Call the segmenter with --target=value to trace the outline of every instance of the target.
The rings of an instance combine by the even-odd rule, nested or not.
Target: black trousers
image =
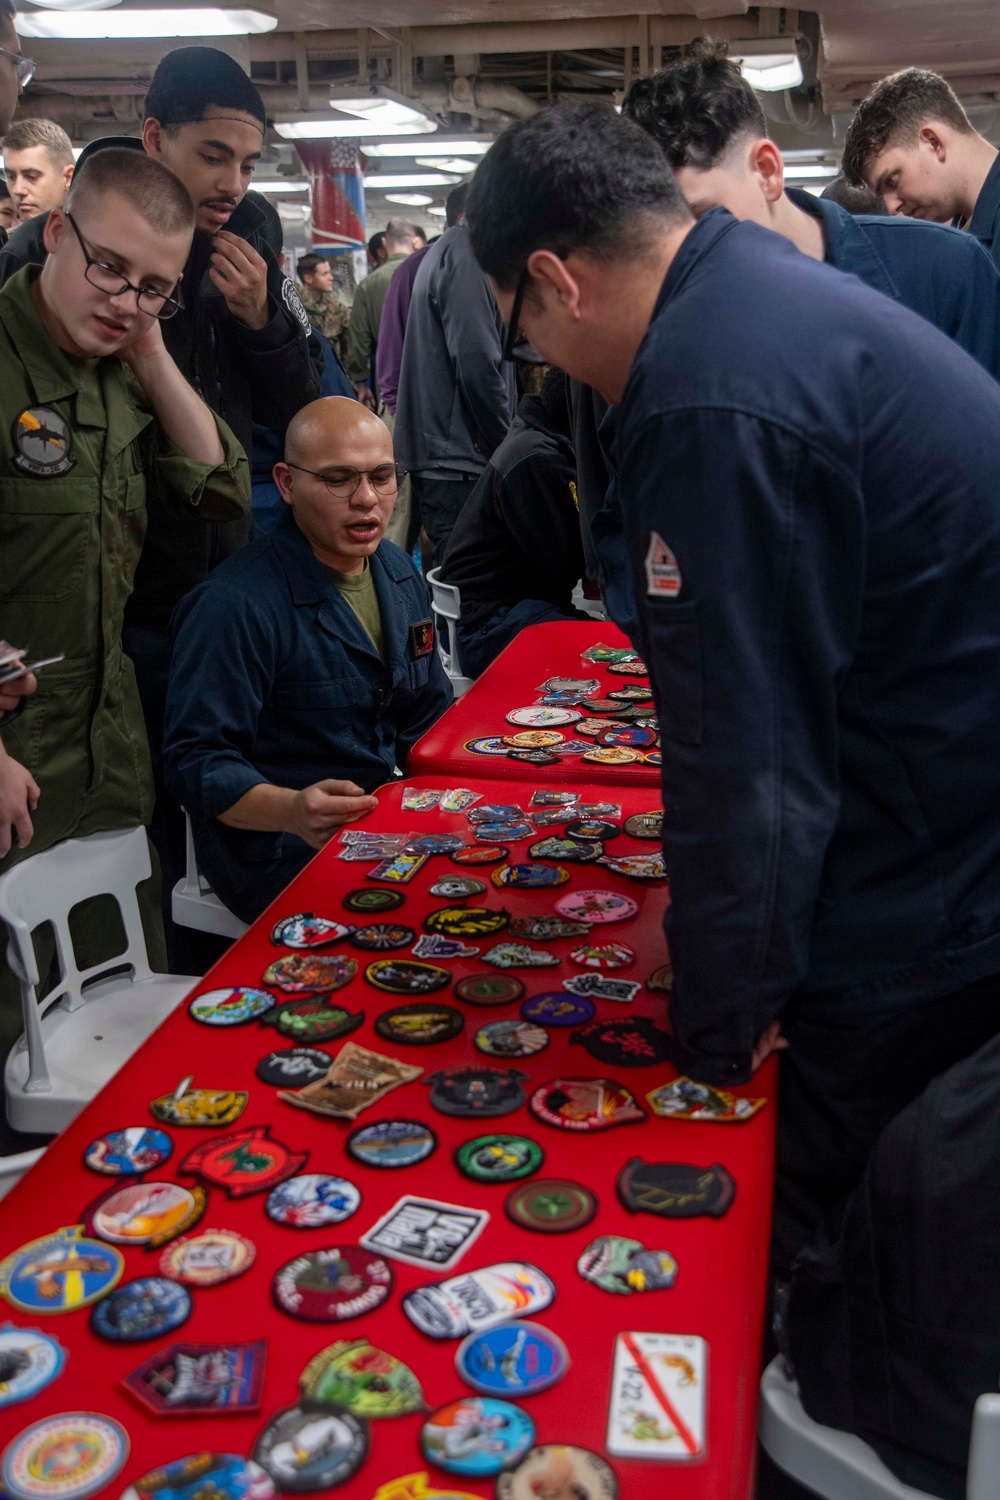
[[[465,474],[454,479],[444,479],[432,474],[413,472],[411,476],[414,505],[419,514],[420,522],[431,543],[431,555],[422,557],[424,574],[440,564],[457,517],[478,479],[477,474]]]

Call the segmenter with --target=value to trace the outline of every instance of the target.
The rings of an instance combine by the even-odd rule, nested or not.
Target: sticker
[[[269,1421],[254,1443],[253,1457],[282,1492],[307,1493],[330,1489],[345,1482],[361,1467],[368,1455],[370,1442],[368,1426],[345,1409],[336,1409],[303,1401],[278,1411]]]
[[[162,1275],[186,1285],[204,1288],[222,1284],[241,1275],[253,1265],[256,1255],[256,1248],[252,1242],[234,1231],[207,1228],[196,1235],[176,1240],[162,1253],[158,1268]]]
[[[534,1179],[517,1187],[506,1197],[504,1208],[509,1218],[519,1227],[544,1233],[561,1233],[576,1230],[591,1222],[597,1213],[598,1201],[596,1195],[584,1185],[561,1179]]]
[[[531,813],[531,820],[538,829],[553,827],[576,821],[579,816],[577,808],[571,804],[540,809]]]
[[[423,789],[411,786],[404,786],[400,805],[403,810],[429,811],[434,809],[438,806],[442,794],[439,790]]]
[[[466,939],[490,935],[502,930],[507,926],[509,915],[505,910],[460,905],[440,908],[430,913],[423,921],[424,930],[429,933],[439,933],[450,937]]]
[[[392,1090],[419,1077],[424,1070],[350,1042],[346,1042],[334,1060],[326,1076],[296,1091],[279,1091],[278,1098],[294,1106],[322,1115],[337,1118],[353,1119],[364,1109],[379,1101]]]
[[[638,676],[648,676],[648,669],[643,661],[636,660],[609,663],[606,669],[610,674],[627,676],[631,675]]]
[[[413,956],[424,959],[433,958],[450,960],[459,957],[468,958],[478,956],[480,947],[467,945],[460,939],[447,938],[438,934],[422,934],[410,951]]]
[[[139,1175],[156,1169],[170,1157],[174,1146],[170,1138],[164,1131],[143,1127],[133,1127],[116,1130],[98,1138],[89,1145],[84,1154],[84,1164],[92,1170],[109,1176]]]
[[[360,914],[371,914],[385,912],[396,909],[405,904],[405,895],[401,892],[389,890],[367,889],[349,891],[342,900],[343,907],[350,912]]]
[[[612,970],[632,964],[636,956],[634,950],[622,943],[589,943],[574,948],[570,953],[570,960],[581,966],[604,970]]]
[[[486,1007],[499,1006],[514,1003],[523,996],[525,988],[524,982],[512,975],[477,974],[463,977],[455,982],[453,990],[457,998],[471,1004]]]
[[[624,1067],[640,1067],[649,1066],[669,1059],[669,1035],[655,1025],[651,1018],[639,1016],[624,1016],[616,1018],[597,1018],[573,1033],[570,1042],[584,1047],[590,1056],[601,1062]]]
[[[567,883],[569,879],[569,872],[560,865],[545,865],[534,863],[503,864],[491,873],[491,880],[496,887],[519,889],[555,887]]]
[[[352,1340],[341,1340],[321,1351],[309,1361],[298,1380],[302,1397],[325,1404],[345,1407],[357,1417],[366,1420],[397,1417],[426,1409],[420,1382],[407,1365],[394,1356],[372,1346],[364,1337]]]
[[[590,678],[577,678],[562,676],[554,676],[549,678],[535,690],[541,693],[567,692],[579,696],[584,696],[598,690],[600,686],[600,679]]]
[[[529,1177],[540,1168],[544,1159],[544,1151],[538,1143],[524,1136],[497,1134],[479,1136],[462,1144],[453,1153],[455,1164],[460,1173],[474,1181],[508,1183]]]
[[[178,1127],[199,1126],[218,1127],[233,1123],[241,1116],[250,1097],[246,1092],[231,1090],[190,1089],[190,1076],[181,1081],[174,1093],[162,1096],[151,1102],[149,1111],[162,1123]]]
[[[398,1119],[381,1122],[358,1128],[347,1137],[345,1147],[349,1155],[363,1164],[380,1169],[394,1169],[415,1165],[429,1157],[438,1147],[437,1135],[424,1123]]]
[[[610,1293],[622,1295],[668,1289],[673,1286],[677,1273],[677,1263],[669,1252],[661,1250],[648,1250],[640,1241],[612,1235],[602,1235],[587,1245],[577,1262],[577,1270],[584,1279]]]
[[[0,1410],[29,1399],[45,1388],[61,1374],[66,1358],[66,1352],[56,1339],[34,1328],[21,1328],[9,1323],[0,1324]]]
[[[535,791],[529,801],[529,807],[550,808],[574,808],[579,801],[579,793],[546,788],[542,788]]]
[[[506,722],[515,725],[538,729],[545,729],[576,722],[582,716],[574,710],[563,708],[551,708],[536,704],[512,710],[506,714]]]
[[[202,1451],[168,1463],[137,1479],[121,1496],[119,1500],[208,1500],[277,1500],[277,1493],[270,1479],[259,1466],[250,1460],[238,1455],[210,1453]]]
[[[0,1484],[8,1500],[80,1500],[106,1486],[122,1469],[129,1451],[129,1438],[124,1428],[108,1417],[88,1412],[72,1412],[59,1414],[37,1422],[24,1430],[7,1446],[0,1461]]]
[[[548,729],[528,729],[504,736],[504,742],[509,748],[521,750],[549,750],[563,742],[564,736],[560,731]],[[581,715],[573,714],[573,720],[578,719]]]
[[[522,821],[527,816],[523,808],[516,804],[484,804],[471,810],[467,814],[467,821],[474,827],[485,823],[498,822],[513,822]]]
[[[451,1269],[476,1240],[491,1218],[487,1211],[463,1207],[426,1198],[404,1195],[359,1240],[365,1249],[420,1268]]]
[[[467,788],[453,788],[444,792],[441,798],[439,806],[441,811],[447,813],[462,813],[482,799],[482,794],[474,792]]]
[[[424,962],[413,962],[409,960],[388,959],[375,961],[365,969],[365,978],[375,987],[392,993],[407,994],[427,994],[451,984],[451,977],[447,970]]]
[[[424,1458],[450,1473],[481,1478],[495,1475],[519,1462],[531,1448],[535,1437],[535,1424],[526,1412],[506,1401],[480,1397],[464,1397],[439,1408],[425,1422],[420,1431],[420,1445]]]
[[[425,1001],[415,1002],[380,1013],[375,1022],[375,1030],[384,1039],[404,1045],[424,1045],[447,1041],[458,1035],[464,1027],[464,1018],[461,1012],[449,1005]]]
[[[463,845],[464,840],[461,834],[425,834],[409,840],[404,847],[403,853],[411,853],[433,855],[440,855],[449,854]]]
[[[645,1098],[655,1114],[669,1118],[716,1123],[739,1123],[750,1119],[763,1108],[767,1101],[765,1097],[745,1098],[682,1076],[672,1082],[652,1090]]]
[[[501,840],[507,843],[516,842],[531,837],[535,831],[528,822],[495,821],[478,824],[473,829],[473,836],[475,840],[495,847]]]
[[[541,1027],[525,1020],[505,1019],[484,1025],[475,1033],[474,1044],[477,1049],[489,1055],[504,1058],[519,1058],[535,1055],[549,1045],[548,1033]]]
[[[464,743],[464,749],[474,754],[489,755],[506,755],[507,747],[501,736],[487,736],[473,739]]]
[[[302,1041],[330,1041],[348,1034],[361,1025],[365,1018],[365,1011],[352,1013],[343,1006],[333,1004],[321,997],[282,1003],[269,1013],[263,1024],[272,1025],[283,1036]],[[352,959],[347,962],[357,968],[357,962]]]
[[[598,643],[581,653],[581,659],[603,664],[637,660],[637,653],[630,648],[619,648],[611,647],[604,643]]]
[[[590,924],[612,923],[627,920],[638,912],[638,903],[632,897],[605,890],[583,890],[569,893],[559,898],[555,904],[557,912],[570,919]]]
[[[564,988],[574,995],[608,1000],[620,1003],[631,1003],[635,998],[642,986],[637,982],[609,978],[600,974],[588,973],[567,978],[564,982]]]
[[[594,862],[603,852],[603,844],[594,842],[590,843],[570,838],[561,838],[553,836],[540,840],[529,846],[528,853],[532,859],[560,859],[572,862]]]
[[[590,1000],[562,991],[541,993],[526,1000],[521,1005],[521,1015],[527,1020],[548,1026],[563,1027],[576,1026],[593,1018],[597,1010]]]
[[[609,691],[607,695],[610,699],[618,701],[635,703],[639,704],[648,703],[653,700],[653,694],[648,685],[632,684],[625,684],[624,686]]]
[[[570,1361],[566,1347],[560,1339],[541,1324],[528,1321],[511,1321],[468,1335],[457,1350],[455,1363],[458,1376],[474,1389],[484,1394],[523,1397],[548,1389],[562,1379],[569,1369]]]
[[[441,1069],[428,1076],[423,1082],[431,1087],[430,1104],[444,1114],[465,1117],[506,1115],[519,1108],[524,1101],[523,1084],[530,1076],[513,1068],[482,1067]]]
[[[482,955],[482,960],[500,968],[533,968],[558,966],[559,962],[558,956],[545,950],[536,949],[524,944],[505,942],[494,946]]]
[[[647,595],[651,597],[677,598],[681,590],[682,582],[680,570],[675,555],[655,530],[651,532],[644,563],[647,586]]]
[[[176,1343],[159,1350],[121,1382],[128,1393],[154,1416],[201,1416],[250,1412],[259,1410],[267,1347],[265,1340],[242,1344],[214,1344]]]
[[[36,478],[57,477],[70,471],[78,462],[72,457],[73,436],[67,419],[51,406],[36,406],[23,409],[14,421],[12,432],[15,466]]]
[[[618,836],[621,831],[617,824],[608,820],[596,819],[581,819],[567,824],[565,830],[566,835],[571,839],[580,840],[586,842],[596,841],[605,842]]]
[[[357,972],[357,962],[342,955],[326,955],[314,953],[293,953],[270,964],[262,976],[263,982],[291,995],[311,995],[333,992],[348,984]]]
[[[600,801],[591,803],[580,803],[576,809],[578,817],[582,819],[609,818],[618,820],[621,816],[621,804],[609,801]]]
[[[609,1453],[626,1458],[688,1461],[703,1458],[705,1451],[706,1362],[707,1344],[698,1336],[624,1332],[616,1337],[606,1448]]]
[[[410,654],[413,658],[418,659],[428,656],[433,652],[434,644],[434,626],[432,618],[411,624],[409,628],[409,634]]]
[[[516,1470],[498,1475],[495,1492],[496,1500],[558,1500],[611,1500],[617,1500],[619,1489],[614,1472],[604,1459],[589,1450],[576,1446],[548,1445],[532,1449]]]
[[[487,888],[484,882],[472,877],[444,875],[439,877],[431,887],[429,893],[433,896],[454,900],[463,900],[486,892]]]
[[[90,1328],[93,1333],[111,1342],[137,1342],[158,1337],[181,1326],[192,1313],[192,1297],[186,1287],[169,1278],[149,1276],[137,1279],[119,1286],[93,1308],[90,1317]]]
[[[532,939],[540,941],[547,941],[563,937],[585,936],[590,931],[588,924],[572,922],[555,915],[535,915],[525,917],[511,918],[507,931],[511,937]]]
[[[402,1304],[405,1314],[420,1331],[435,1339],[452,1339],[541,1311],[551,1304],[556,1289],[549,1277],[536,1267],[526,1262],[502,1262],[437,1283],[429,1283],[403,1296]]]
[[[453,863],[460,865],[483,866],[497,863],[507,858],[510,852],[507,847],[494,844],[485,844],[480,846],[474,845],[467,845],[460,849],[454,851],[450,856]]]
[[[295,1153],[280,1141],[269,1139],[270,1125],[246,1128],[231,1134],[213,1138],[199,1145],[184,1158],[178,1169],[182,1174],[198,1176],[210,1185],[225,1189],[229,1197],[237,1199],[268,1190],[300,1171],[308,1159],[308,1152]]]
[[[309,316],[294,285],[288,277],[283,276],[281,284],[281,296],[286,309],[289,313],[298,323],[308,339],[311,333],[311,325]]]
[[[729,1208],[735,1196],[736,1186],[727,1170],[717,1163],[708,1168],[683,1163],[645,1162],[640,1158],[632,1158],[619,1172],[616,1182],[616,1190],[623,1205],[631,1213],[646,1212],[663,1217],[684,1218],[700,1216],[721,1217]]]
[[[275,998],[265,990],[240,986],[212,990],[198,995],[189,1005],[189,1013],[195,1020],[207,1025],[218,1027],[234,1026],[248,1022],[261,1016],[275,1005]]]
[[[303,1085],[325,1076],[332,1062],[332,1056],[318,1049],[306,1047],[293,1047],[270,1052],[257,1063],[255,1071],[258,1079],[273,1086]]]
[[[668,877],[662,853],[658,851],[654,854],[611,856],[603,856],[600,863],[618,874],[627,878],[644,881],[664,880]]]
[[[272,1221],[292,1228],[309,1229],[342,1222],[355,1213],[361,1202],[361,1193],[355,1185],[342,1177],[323,1174],[305,1174],[290,1178],[272,1190],[265,1203],[265,1211]]]
[[[667,962],[655,969],[645,982],[646,988],[654,992],[663,992],[668,993],[672,990],[673,982],[673,970],[671,962]]]
[[[580,692],[568,691],[560,691],[556,692],[545,693],[536,701],[546,706],[555,706],[576,707],[585,694]]]
[[[579,1133],[601,1131],[618,1126],[643,1122],[647,1117],[629,1090],[615,1081],[599,1078],[559,1078],[543,1084],[529,1098],[529,1110],[535,1118],[553,1127]]]
[[[597,747],[587,751],[582,758],[586,762],[600,764],[620,765],[637,763],[643,758],[638,751],[617,746],[602,744]],[[602,740],[603,734],[609,731],[602,731]]]
[[[382,860],[376,867],[366,874],[367,879],[399,884],[409,882],[419,871],[430,857],[425,854],[406,854],[400,853],[392,857]]]
[[[64,1313],[90,1305],[109,1293],[118,1283],[124,1271],[124,1259],[117,1249],[98,1240],[83,1237],[81,1225],[63,1228],[25,1244],[0,1261],[0,1292],[15,1309],[33,1313]]]
[[[353,946],[366,951],[386,951],[397,950],[408,946],[416,939],[415,929],[399,924],[377,923],[356,928],[349,934],[349,940]]]
[[[112,1189],[83,1212],[82,1218],[85,1231],[113,1244],[159,1247],[194,1226],[203,1215],[208,1197],[201,1189],[190,1191],[174,1183],[145,1181]]]
[[[343,1322],[372,1312],[386,1301],[392,1291],[395,1277],[392,1268],[383,1257],[353,1245],[327,1248],[306,1253],[288,1262],[277,1271],[272,1282],[272,1297],[279,1309],[300,1320],[316,1322]]]

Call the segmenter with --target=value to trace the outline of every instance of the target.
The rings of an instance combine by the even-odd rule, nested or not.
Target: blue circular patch
[[[567,1372],[570,1362],[568,1353],[563,1342],[542,1325],[521,1320],[512,1320],[487,1330],[471,1334],[461,1343],[456,1355],[456,1369],[461,1379],[473,1388],[486,1394],[511,1397],[524,1396],[544,1390],[558,1382]]]
[[[154,1128],[130,1127],[116,1130],[98,1138],[89,1145],[84,1155],[84,1165],[99,1173],[112,1176],[140,1175],[156,1169],[170,1157],[173,1147],[171,1139],[165,1132]]]
[[[421,1122],[397,1119],[379,1122],[356,1129],[348,1136],[345,1144],[347,1152],[356,1160],[366,1165],[378,1168],[400,1168],[415,1165],[429,1157],[437,1148],[437,1138],[433,1130]]]
[[[527,1413],[509,1402],[482,1397],[464,1397],[438,1409],[427,1418],[420,1432],[420,1445],[424,1458],[450,1473],[481,1478],[493,1476],[518,1464],[534,1444],[535,1424]]]
[[[95,1334],[114,1342],[137,1342],[154,1338],[174,1330],[186,1321],[192,1310],[192,1298],[187,1288],[178,1282],[162,1277],[143,1277],[121,1285],[94,1307],[90,1319],[90,1327]]]
[[[56,1339],[37,1329],[4,1324],[0,1326],[0,1409],[30,1399],[60,1375],[67,1353]]]
[[[524,1019],[541,1023],[547,1026],[562,1027],[576,1026],[592,1019],[597,1011],[593,1002],[585,997],[577,997],[563,990],[536,995],[525,1000],[519,1009]]]

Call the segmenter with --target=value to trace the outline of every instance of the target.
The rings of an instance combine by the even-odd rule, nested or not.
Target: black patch
[[[646,1163],[640,1158],[633,1158],[621,1169],[616,1184],[617,1194],[625,1207],[630,1213],[647,1212],[663,1217],[680,1218],[703,1216],[721,1217],[729,1208],[735,1196],[736,1185],[724,1166],[715,1163],[708,1169],[684,1163]]]
[[[625,1067],[645,1067],[667,1060],[669,1056],[669,1038],[667,1033],[657,1028],[649,1017],[630,1017],[595,1019],[574,1032],[570,1039],[571,1043],[579,1043],[598,1061]]]
[[[464,1026],[464,1015],[452,1006],[430,1001],[415,1002],[380,1013],[375,1022],[375,1030],[382,1037],[397,1044],[424,1045],[448,1041],[459,1034]]]
[[[432,618],[412,624],[409,628],[410,653],[413,658],[417,659],[429,656],[434,648],[434,626]]]
[[[428,1076],[423,1082],[432,1086],[430,1104],[444,1114],[457,1116],[497,1116],[511,1113],[522,1105],[525,1099],[523,1084],[530,1076],[514,1068],[483,1067],[443,1069]]]

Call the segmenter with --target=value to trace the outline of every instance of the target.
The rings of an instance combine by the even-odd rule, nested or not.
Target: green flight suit
[[[217,469],[189,459],[159,431],[146,398],[128,367],[115,357],[81,360],[58,349],[34,305],[29,288],[38,268],[19,271],[0,291],[0,637],[30,652],[29,659],[65,653],[65,660],[41,671],[37,691],[0,730],[6,752],[29,769],[41,790],[31,844],[0,859],[0,876],[16,862],[67,838],[147,824],[153,808],[152,772],[133,666],[121,648],[122,613],[131,590],[145,532],[147,487],[152,487],[168,507],[193,509],[207,521],[233,519],[250,509],[250,479],[247,458],[226,425],[216,418],[226,457]],[[22,1026],[9,1012],[12,976],[0,964],[0,1058],[5,1032]],[[157,955],[152,966],[163,967],[160,931]]]
[[[370,383],[377,397],[372,373],[382,312],[390,281],[398,268],[406,258],[406,253],[400,252],[390,257],[386,262],[372,270],[359,284],[355,292],[347,338],[347,354],[343,362],[348,377],[355,386]]]

